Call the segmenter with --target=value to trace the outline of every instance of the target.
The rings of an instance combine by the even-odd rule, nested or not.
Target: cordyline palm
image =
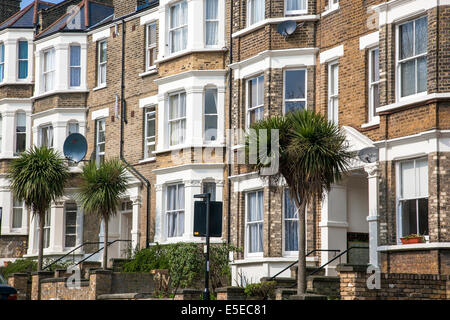
[[[298,248],[299,252],[298,275],[298,295],[306,293],[306,254],[305,211],[307,203],[315,199],[322,199],[324,192],[330,190],[331,184],[341,179],[341,174],[347,171],[351,160],[355,154],[349,151],[345,135],[338,126],[326,120],[322,115],[309,111],[298,111],[282,116],[277,116],[255,123],[247,136],[246,143],[246,153],[250,158],[257,159],[256,163],[249,164],[261,174],[274,161],[279,161],[279,170],[264,178],[271,180],[271,185],[283,178],[289,188],[290,196],[294,201],[298,209],[299,225],[299,239]],[[249,145],[256,143],[261,146],[267,144],[268,153],[254,152]],[[272,140],[271,130],[278,130],[279,134],[278,138]],[[267,139],[261,138],[260,132],[267,132]],[[273,146],[278,143],[278,147]]]
[[[104,237],[103,260],[103,269],[107,269],[108,241],[108,221],[116,214],[122,198],[127,188],[128,180],[126,174],[126,168],[120,160],[116,159],[111,159],[101,163],[98,167],[95,161],[89,163],[83,168],[82,181],[78,193],[78,199],[83,210],[89,214],[94,214],[104,221]]]
[[[8,170],[8,178],[11,182],[11,189],[15,198],[24,202],[28,209],[32,209],[34,215],[39,217],[39,236],[38,271],[42,271],[44,231],[45,215],[50,207],[52,201],[55,201],[63,195],[66,182],[69,177],[69,171],[62,156],[57,152],[44,146],[40,148],[33,146],[30,150],[23,152],[20,156],[12,161]]]

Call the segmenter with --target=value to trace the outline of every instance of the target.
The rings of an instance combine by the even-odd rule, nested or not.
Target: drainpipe
[[[228,187],[227,218],[227,243],[230,244],[231,240],[230,232],[231,232],[231,183],[229,176],[231,175],[231,171],[232,167],[230,162],[228,163],[228,177],[227,181]],[[231,117],[232,115],[232,91],[233,79],[232,81],[233,71],[229,66],[229,78],[228,76],[229,84],[229,99],[228,122],[228,128],[231,129],[232,123]],[[233,40],[232,36],[233,30],[233,1],[230,1],[230,35],[229,42],[230,40],[229,49],[229,65],[231,65],[233,61]],[[226,158],[231,162],[229,157]],[[234,157],[234,154],[230,155]],[[231,139],[230,142],[231,145]]]
[[[121,82],[120,105],[121,112],[120,123],[120,158],[140,181],[146,185],[147,192],[146,223],[146,242],[145,247],[148,248],[149,246],[149,223],[151,211],[151,204],[150,200],[151,185],[149,180],[142,174],[131,164],[127,161],[124,155],[124,124],[126,121],[126,107],[124,95],[125,91],[125,34],[125,19],[123,18],[121,19],[122,27],[122,51]]]

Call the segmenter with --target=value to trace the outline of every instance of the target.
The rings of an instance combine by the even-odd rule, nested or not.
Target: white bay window
[[[180,93],[171,94],[169,98],[169,120],[168,118],[169,128],[170,146],[182,145],[185,141],[186,133],[186,92],[178,92]]]
[[[187,48],[188,28],[188,6],[186,1],[181,1],[171,6],[169,11],[169,33],[170,53],[174,53],[183,50]]]
[[[265,19],[265,0],[248,0],[247,10],[248,14],[247,19],[247,26],[250,26],[256,23]]]
[[[264,194],[262,190],[261,191],[249,192],[246,195],[246,230],[247,248],[247,252],[249,255],[260,254],[263,252],[263,235],[264,213]]]
[[[167,238],[180,237],[184,234],[184,225],[185,191],[184,184],[176,184],[167,186],[167,206],[166,210],[167,232]]]
[[[43,82],[43,92],[47,92],[52,90],[54,89],[55,81],[55,73],[56,69],[55,62],[55,52],[54,48],[49,50],[45,51],[43,55],[44,56],[43,63],[43,72],[42,76]]]

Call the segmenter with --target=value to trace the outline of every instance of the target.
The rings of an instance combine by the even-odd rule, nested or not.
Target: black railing
[[[87,245],[91,245],[104,244],[104,242],[86,242],[73,249],[67,253],[51,263],[43,268],[43,270],[45,270],[49,268],[65,258],[73,254],[72,259],[72,260],[75,264],[75,252],[81,248]],[[103,250],[104,246],[98,249],[98,250],[91,254],[87,257],[77,262],[76,266],[87,260],[96,254]],[[122,240],[118,239],[111,242],[108,242],[107,247],[109,247],[113,244],[117,242],[131,242],[131,240]]]
[[[329,260],[329,261],[313,271],[313,272],[309,274],[309,276],[313,275],[320,271],[321,270],[326,266],[333,262],[337,259],[339,258],[350,251],[354,249],[362,249],[369,250],[369,247],[351,247],[349,248],[333,258],[334,259]]]
[[[336,249],[314,249],[306,254],[305,257],[307,257],[312,254],[316,252],[340,252],[340,250]],[[281,274],[292,267],[293,266],[298,263],[298,260],[289,265],[279,272],[270,278],[269,281],[272,281]]]

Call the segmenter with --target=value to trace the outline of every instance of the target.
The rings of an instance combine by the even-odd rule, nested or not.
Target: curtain
[[[24,79],[28,77],[28,42],[26,41],[19,41],[19,79]]]
[[[248,229],[249,253],[263,252],[263,222],[264,202],[263,193],[261,190],[260,192],[247,193],[247,213]]]
[[[290,197],[289,192],[286,190],[284,193],[284,208],[285,230],[285,251],[298,251],[298,212],[294,201]]]
[[[218,41],[218,0],[206,0],[206,45],[217,45]]]
[[[5,54],[5,47],[3,43],[1,44],[0,45],[0,82],[3,82],[4,78],[4,72]]]
[[[70,86],[73,87],[77,87],[81,85],[81,47],[79,46],[71,46],[70,49]]]
[[[265,18],[265,1],[263,0],[249,0],[250,10],[250,24],[253,24],[262,20]]]
[[[176,4],[170,8],[170,28],[175,30],[170,31],[171,43],[171,53],[183,50],[187,47],[187,4],[185,1],[180,3]]]
[[[306,8],[306,0],[286,0],[286,11],[294,11],[305,10]]]

